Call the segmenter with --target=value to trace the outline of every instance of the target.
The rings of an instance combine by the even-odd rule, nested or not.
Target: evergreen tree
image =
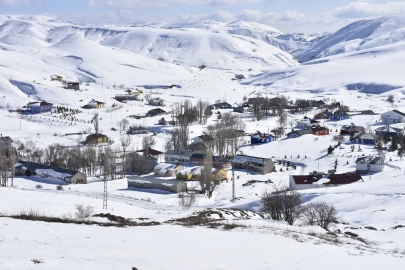
[[[330,155],[333,153],[334,149],[331,145],[330,145],[327,150],[327,154]]]

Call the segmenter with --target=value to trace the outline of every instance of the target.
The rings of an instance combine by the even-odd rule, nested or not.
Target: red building
[[[351,134],[352,130],[353,131],[356,133],[360,133],[365,131],[364,127],[360,126],[349,125],[346,125],[342,126],[340,133],[342,135],[347,134]]]
[[[314,118],[315,119],[327,119],[331,118],[327,115],[322,113],[319,113],[315,115]]]
[[[329,129],[328,129],[324,127],[311,127],[313,134],[319,136],[325,135],[329,135]]]

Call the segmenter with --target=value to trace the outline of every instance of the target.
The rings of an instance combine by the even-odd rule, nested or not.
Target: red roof
[[[360,180],[363,180],[360,174],[354,173],[356,174],[333,174],[328,177],[329,180],[330,178],[330,181],[326,183],[323,184],[328,185],[334,184],[332,185],[348,184],[356,182]]]
[[[51,103],[49,103],[45,101],[43,101],[40,103],[40,107],[41,106],[54,105]]]
[[[292,176],[296,184],[312,184],[316,182],[321,179],[324,175],[323,174],[319,174],[315,176],[311,175],[294,175]]]
[[[151,148],[149,148],[148,151],[149,154],[153,156],[159,155],[164,153],[157,150],[155,150]],[[144,150],[139,150],[136,152],[144,152]]]

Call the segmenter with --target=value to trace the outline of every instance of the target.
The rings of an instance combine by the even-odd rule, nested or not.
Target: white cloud
[[[304,14],[300,13],[295,10],[288,10],[290,11],[286,11],[284,15],[280,18],[280,21],[294,21],[306,18],[306,16]]]
[[[29,0],[0,0],[0,6],[14,6],[23,5],[27,5],[31,4],[31,1]]]
[[[365,2],[352,2],[345,6],[333,9],[329,14],[337,18],[360,18],[382,16],[400,13],[405,13],[405,2],[389,2],[382,4],[372,4]]]

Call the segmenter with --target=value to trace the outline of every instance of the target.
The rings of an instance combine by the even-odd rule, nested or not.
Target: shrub
[[[316,224],[323,228],[323,229],[328,230],[331,224],[333,223],[337,223],[338,221],[336,208],[332,205],[328,204],[324,202],[315,202],[309,204],[304,207],[303,208],[303,216],[307,224],[311,225],[315,225]]]
[[[196,204],[196,198],[195,194],[180,194],[178,196],[179,200],[179,204],[185,211]]]
[[[94,208],[93,207],[89,205],[85,207],[84,208],[84,204],[77,204],[75,205],[77,212],[75,214],[76,219],[84,219],[88,218],[92,216],[94,212]]]
[[[37,189],[41,189],[44,187],[42,185],[38,184],[34,187]]]
[[[263,208],[260,210],[268,214],[272,219],[277,220],[282,220],[288,222],[291,226],[302,215],[301,198],[302,194],[296,191],[292,190],[288,190],[286,186],[279,186],[273,185],[274,192],[266,190],[263,192],[261,198],[262,198]]]
[[[55,189],[60,190],[64,190],[63,186],[59,185],[55,187],[57,188]]]
[[[165,62],[165,59],[163,57],[159,57],[158,60],[164,62]]]

